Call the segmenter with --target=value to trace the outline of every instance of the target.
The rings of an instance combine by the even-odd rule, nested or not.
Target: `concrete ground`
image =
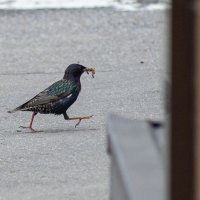
[[[25,11],[0,11],[0,128],[0,199],[13,200],[55,199],[86,200],[107,200],[109,196],[109,158],[106,152],[106,133],[105,129],[106,117],[109,112],[113,112],[136,119],[161,119],[164,115],[163,102],[164,98],[163,93],[164,86],[163,81],[166,75],[167,29],[166,11],[127,12],[104,8],[100,9],[43,10]],[[97,72],[94,80],[85,73],[82,77],[82,91],[77,101],[68,111],[69,116],[95,115],[92,119],[87,121],[82,121],[79,127],[74,128],[75,122],[64,121],[62,116],[46,115],[37,115],[33,127],[44,132],[33,134],[26,130],[18,129],[19,125],[25,125],[30,121],[31,113],[27,112],[17,112],[10,115],[7,111],[25,102],[54,82],[62,78],[65,68],[71,63],[77,63],[95,67]]]

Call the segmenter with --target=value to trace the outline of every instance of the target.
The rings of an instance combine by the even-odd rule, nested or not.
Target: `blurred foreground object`
[[[115,115],[110,115],[108,121],[107,127],[108,137],[108,149],[111,159],[111,200],[118,200],[164,200],[166,195],[166,185],[165,181],[166,165],[166,144],[164,128],[162,124],[158,122],[125,119]]]

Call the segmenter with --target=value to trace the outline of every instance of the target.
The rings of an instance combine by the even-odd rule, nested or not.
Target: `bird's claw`
[[[29,129],[34,133],[39,132],[41,132],[37,130],[32,128],[33,127],[27,126],[19,126],[19,128],[28,129]]]
[[[82,119],[79,119],[78,123],[75,125],[75,128],[79,125]]]
[[[93,115],[89,116],[79,118],[79,120],[77,124],[76,123],[75,128],[80,124],[81,120],[86,119],[91,119],[89,118],[93,117]]]

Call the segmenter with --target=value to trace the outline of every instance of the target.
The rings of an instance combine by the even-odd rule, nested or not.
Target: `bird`
[[[81,90],[81,85],[80,78],[81,76],[85,71],[88,75],[91,71],[93,79],[95,72],[95,68],[86,67],[80,64],[70,64],[66,69],[64,73],[64,75],[62,79],[54,83],[44,90],[35,96],[25,103],[8,112],[13,113],[17,111],[31,111],[32,115],[31,120],[28,126],[19,126],[22,128],[28,128],[33,132],[37,132],[37,130],[36,130],[32,127],[34,118],[38,113],[43,114],[48,114],[63,115],[65,120],[78,120],[78,123],[74,126],[76,127],[80,124],[81,120],[85,119],[89,119],[94,116],[93,115],[81,117],[69,117],[67,113],[68,108],[76,101],[78,97]]]

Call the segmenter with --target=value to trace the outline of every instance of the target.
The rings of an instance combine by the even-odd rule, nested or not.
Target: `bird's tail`
[[[27,106],[26,108],[27,104],[33,99],[30,100],[23,104],[12,110],[8,111],[8,113],[13,113],[17,111],[26,111],[27,110]]]
[[[14,112],[22,110],[24,106],[24,104],[12,110],[8,111],[8,113],[14,113]]]
[[[13,113],[20,110],[21,109],[16,108],[7,112],[9,113]]]

